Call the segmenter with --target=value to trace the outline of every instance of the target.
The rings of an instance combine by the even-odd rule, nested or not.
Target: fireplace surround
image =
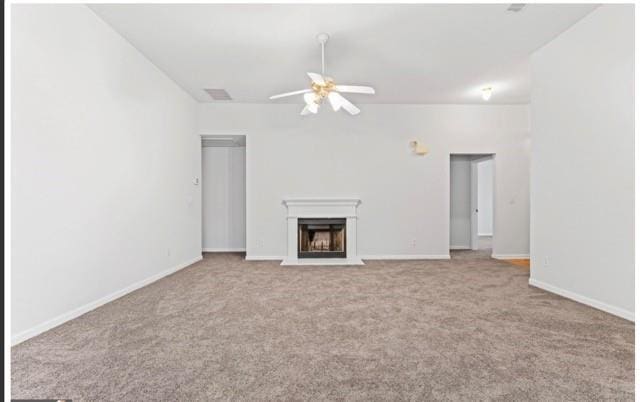
[[[288,198],[282,201],[287,209],[287,255],[281,265],[360,265],[364,264],[357,254],[357,210],[360,200],[356,198]]]

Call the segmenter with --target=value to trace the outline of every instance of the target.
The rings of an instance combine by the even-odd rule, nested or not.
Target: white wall
[[[245,245],[245,147],[202,147],[202,181],[203,245],[203,251],[244,251]]]
[[[469,156],[461,155],[452,155],[450,162],[450,248],[455,249],[471,249],[471,164]]]
[[[477,226],[478,235],[484,236],[488,236],[492,235],[493,229],[493,159],[491,158],[477,162],[477,188],[478,194],[477,198],[478,206],[478,228]]]
[[[603,5],[533,55],[532,60],[533,87],[532,100],[532,256],[531,283],[631,319],[634,310],[634,5]]]
[[[200,190],[192,181],[200,172],[200,145],[195,126],[195,102],[84,5],[14,5],[12,9],[12,275],[12,341],[16,342],[73,317],[166,272],[193,261],[201,256],[201,219]]]
[[[286,212],[281,200],[288,196],[354,196],[363,199],[359,210],[358,233],[359,255],[449,255],[449,153],[495,153],[497,189],[494,252],[498,254],[528,254],[529,214],[529,123],[527,106],[439,105],[362,105],[362,114],[355,116],[333,112],[325,108],[316,116],[299,116],[301,105],[280,104],[268,105],[244,104],[201,104],[199,108],[199,129],[204,133],[247,134],[247,255],[253,257],[282,256],[286,254]],[[431,152],[423,157],[412,154],[408,141],[418,138],[430,147]]]

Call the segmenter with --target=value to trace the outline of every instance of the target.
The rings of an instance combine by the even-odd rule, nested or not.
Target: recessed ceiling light
[[[492,94],[492,88],[490,87],[486,87],[481,90],[482,94],[482,99],[486,101],[487,101],[491,98]]]

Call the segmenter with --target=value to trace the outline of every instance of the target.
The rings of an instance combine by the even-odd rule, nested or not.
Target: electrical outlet
[[[544,257],[543,261],[543,265],[546,269],[547,268],[550,266],[551,261],[550,257],[546,256],[547,257]]]
[[[167,257],[170,257],[171,255],[171,250],[169,247],[167,250]]]
[[[417,240],[415,239],[413,239],[410,244],[411,246],[411,248],[416,248],[417,242]]]

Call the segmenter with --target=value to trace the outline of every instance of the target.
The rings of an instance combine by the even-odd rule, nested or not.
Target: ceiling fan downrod
[[[317,38],[321,45],[321,49],[322,73],[323,77],[325,74],[325,45],[328,41],[330,36],[326,33],[320,33],[317,37]]]

